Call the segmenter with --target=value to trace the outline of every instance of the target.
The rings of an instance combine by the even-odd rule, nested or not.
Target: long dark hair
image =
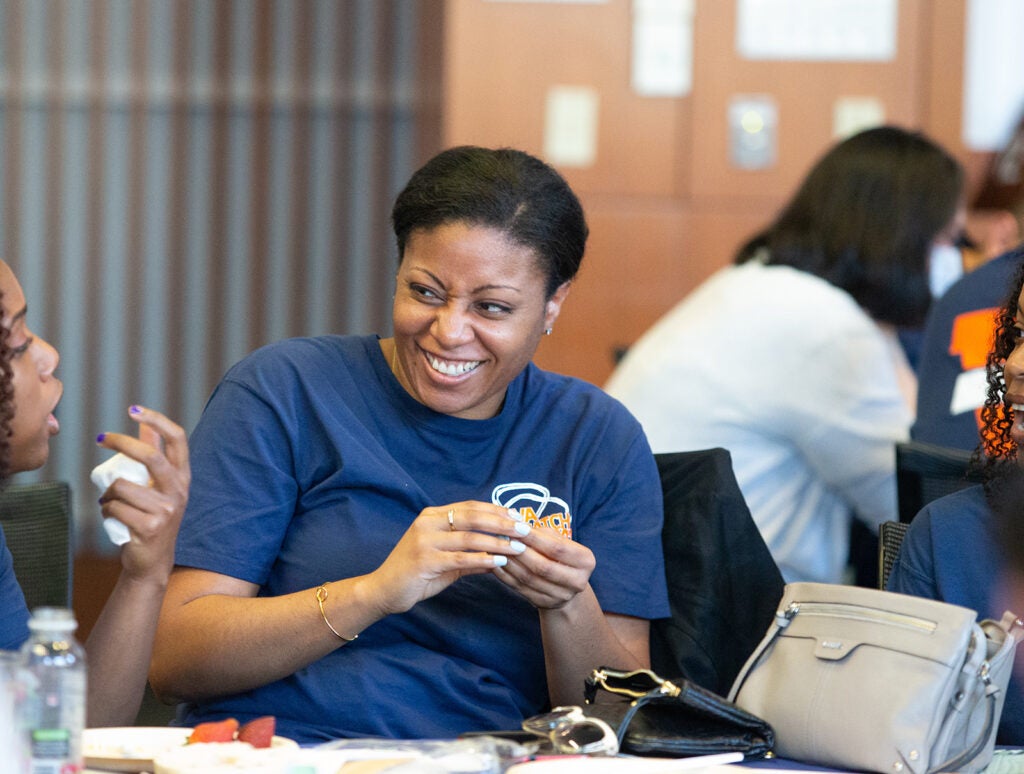
[[[13,374],[11,363],[13,353],[9,343],[10,330],[4,325],[0,325],[0,487],[9,478],[11,466],[11,448],[10,439],[13,433],[11,425],[15,412]],[[3,295],[0,291],[0,310],[3,310]]]
[[[990,491],[992,482],[999,478],[1008,463],[1015,463],[1019,452],[1010,433],[1013,422],[1012,412],[1005,407],[1006,384],[1003,375],[1004,365],[1019,340],[1019,333],[1015,324],[1018,307],[1018,301],[1024,282],[1024,244],[1015,251],[1019,264],[1007,295],[996,317],[996,327],[992,346],[986,362],[987,396],[981,411],[981,428],[980,454],[975,455],[975,464],[980,466]]]
[[[543,161],[524,152],[508,148],[490,149],[474,146],[459,146],[440,152],[414,173],[396,200],[392,212],[392,223],[401,259],[411,232],[421,229],[428,230],[445,224],[457,222],[496,228],[514,242],[533,250],[537,255],[546,278],[547,299],[551,297],[560,285],[574,277],[579,269],[588,235],[588,229],[579,200],[559,173]]]
[[[736,264],[761,256],[770,264],[787,265],[813,274],[848,292],[869,315],[880,322],[913,326],[922,322],[930,301],[926,265],[932,241],[954,217],[962,195],[963,167],[943,149],[920,134],[889,126],[865,130],[834,146],[815,164],[794,196],[770,226],[743,245],[736,256]]]
[[[1020,334],[1015,324],[1020,294],[1024,286],[1024,244],[1014,251],[1018,264],[1010,289],[996,319],[996,329],[993,345],[986,362],[987,396],[981,412],[982,425],[980,446],[972,461],[982,471],[986,498],[995,515],[997,533],[1000,537],[1000,549],[1016,573],[1024,573],[1024,470],[1019,463],[1019,451],[1010,434],[1013,421],[1013,411],[1005,406],[1006,385],[1003,375],[1005,363],[1019,341]]]

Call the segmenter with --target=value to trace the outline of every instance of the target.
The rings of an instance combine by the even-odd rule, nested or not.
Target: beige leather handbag
[[[976,772],[989,763],[1020,628],[1016,615],[1008,613],[998,622],[988,620],[978,623],[973,610],[936,601],[873,589],[830,584],[788,583],[772,626],[736,678],[728,697],[744,709],[770,722],[776,733],[775,751],[778,756],[830,767],[897,774],[928,774],[941,771]]]

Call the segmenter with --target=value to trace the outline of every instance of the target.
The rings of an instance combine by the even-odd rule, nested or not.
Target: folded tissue
[[[90,479],[99,489],[101,493],[105,492],[116,479],[121,478],[140,485],[147,486],[150,480],[150,474],[145,465],[119,452],[93,469],[90,475]],[[127,527],[119,520],[113,517],[104,519],[104,528],[111,541],[116,545],[122,545],[130,540],[130,533]]]

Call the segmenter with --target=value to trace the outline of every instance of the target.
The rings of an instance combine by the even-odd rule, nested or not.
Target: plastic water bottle
[[[41,607],[34,610],[29,621],[30,636],[21,649],[22,667],[27,690],[21,708],[21,726],[25,735],[31,774],[72,774],[83,771],[84,766],[82,736],[85,725],[86,701],[86,664],[84,650],[74,637],[77,623],[71,611],[64,608]]]
[[[25,774],[28,770],[28,762],[24,749],[24,736],[19,726],[19,715],[20,701],[24,694],[21,672],[21,654],[17,651],[0,650],[0,774]]]

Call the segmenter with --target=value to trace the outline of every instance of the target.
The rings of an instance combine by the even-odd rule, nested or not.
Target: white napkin
[[[94,468],[90,475],[90,479],[99,489],[101,493],[105,492],[116,479],[121,478],[134,483],[145,486],[149,484],[150,478],[148,469],[141,463],[121,453],[118,453]],[[122,545],[130,540],[130,533],[127,527],[119,520],[113,517],[104,519],[104,528],[111,541],[116,545]]]

